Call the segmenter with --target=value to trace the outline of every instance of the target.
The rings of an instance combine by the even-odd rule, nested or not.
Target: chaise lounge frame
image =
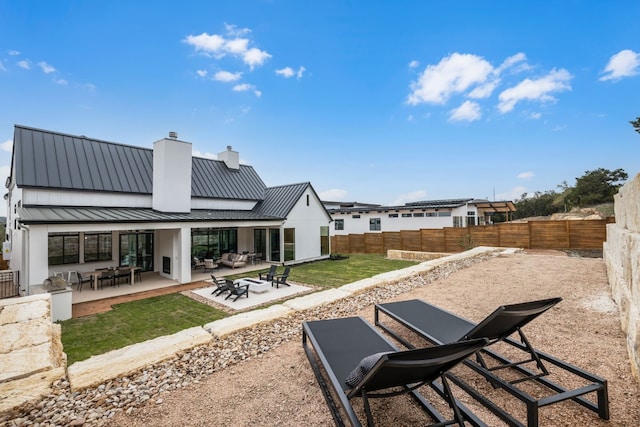
[[[500,306],[480,323],[476,324],[455,314],[421,300],[409,300],[375,305],[375,324],[409,348],[415,347],[381,320],[382,314],[430,342],[436,344],[481,337],[489,338],[489,346],[499,341],[506,343],[523,352],[527,358],[519,361],[513,361],[486,347],[476,354],[476,360],[466,359],[464,364],[483,376],[494,388],[499,387],[524,403],[527,410],[527,427],[538,427],[540,408],[569,399],[596,413],[604,420],[609,420],[608,388],[606,380],[539,350],[533,347],[522,330],[524,326],[560,302],[562,298],[552,298],[543,300]],[[455,376],[450,375],[450,379],[510,426],[521,427],[525,425],[473,388]],[[589,384],[573,389],[568,389],[548,378],[550,374],[545,363],[579,377]],[[525,381],[534,381],[551,391],[550,395],[540,398],[534,397],[517,387],[517,384]],[[502,378],[496,373],[503,369],[514,369],[522,376],[510,382]],[[581,396],[596,392],[597,404]],[[492,360],[498,365],[490,367],[485,358]],[[520,337],[520,342],[509,337],[516,333]],[[532,369],[526,364],[535,365],[536,369]]]
[[[362,397],[368,427],[375,425],[368,398],[387,397],[409,392],[417,402],[436,422],[433,426],[464,425],[465,420],[475,427],[487,427],[484,423],[454,398],[447,380],[447,371],[486,345],[489,340],[479,339],[446,345],[405,351],[401,351],[362,317],[345,318],[303,322],[302,344],[337,427],[345,425],[341,409],[352,426],[362,426],[351,403],[353,397]],[[344,382],[349,373],[364,357],[381,352],[386,352],[353,388]],[[417,392],[417,388],[428,384],[448,403],[453,413],[453,419],[447,420],[436,408]]]

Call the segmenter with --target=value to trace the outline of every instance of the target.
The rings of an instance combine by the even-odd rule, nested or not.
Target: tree
[[[613,202],[613,198],[629,175],[622,169],[617,169],[612,171],[602,168],[591,171],[586,171],[582,177],[576,178],[576,185],[567,192],[567,200],[571,206],[582,207],[606,203]]]
[[[631,121],[629,122],[634,128],[636,132],[640,133],[640,117],[637,117],[635,121]]]
[[[527,193],[523,193],[520,199],[515,201],[516,211],[514,214],[515,219],[539,216],[548,216],[561,210],[556,206],[554,206],[554,201],[558,194],[552,191],[545,192],[547,193],[535,192],[531,197]]]

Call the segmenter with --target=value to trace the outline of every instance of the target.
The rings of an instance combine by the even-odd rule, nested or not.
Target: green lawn
[[[413,261],[392,260],[386,259],[383,255],[375,254],[350,254],[348,258],[343,260],[326,260],[313,262],[292,266],[290,272],[289,279],[297,283],[315,285],[328,288],[334,288],[379,274],[385,272],[404,268],[417,264]],[[277,271],[279,275],[284,271],[284,267],[280,266]],[[228,276],[228,278],[239,278],[245,275]],[[267,272],[269,268],[265,268],[262,272]],[[258,272],[253,273],[253,275],[258,276]]]
[[[227,313],[196,301],[180,294],[176,293],[115,305],[112,311],[68,320],[61,322],[62,330],[62,341],[64,350],[68,357],[68,366],[77,361],[86,359],[93,355],[102,354],[108,351],[161,336],[169,335],[194,326],[200,326],[215,320],[225,317]]]
[[[68,357],[68,365],[81,360],[132,344],[175,333],[194,326],[199,326],[227,316],[226,313],[177,293],[114,305],[113,311],[62,321],[62,342]],[[387,260],[383,255],[353,254],[343,260],[325,260],[292,266],[289,279],[297,283],[317,285],[326,288],[334,288],[384,272],[400,269],[417,263],[410,261]],[[247,277],[245,273],[227,278]],[[282,274],[284,267],[280,266],[277,271]],[[250,275],[258,277],[257,271]]]

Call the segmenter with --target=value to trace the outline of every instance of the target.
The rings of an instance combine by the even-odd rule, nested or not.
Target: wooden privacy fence
[[[606,236],[606,224],[616,222],[613,218],[600,220],[580,220],[534,221],[518,223],[501,223],[487,226],[459,227],[451,227],[440,229],[426,229],[391,232],[339,235],[331,237],[332,253],[374,253],[385,254],[390,249],[429,252],[458,252],[477,246],[512,247],[530,249],[602,249]]]

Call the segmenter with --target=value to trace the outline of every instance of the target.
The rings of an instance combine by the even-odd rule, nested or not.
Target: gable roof
[[[253,212],[257,214],[276,217],[285,219],[307,189],[312,191],[328,218],[331,220],[331,216],[320,200],[312,185],[308,182],[295,184],[285,185],[267,188],[265,199],[254,207]]]
[[[118,192],[151,195],[153,190],[153,150],[149,148],[137,147],[94,139],[86,137],[66,134],[16,125],[14,135],[14,150],[12,169],[15,173],[15,181],[18,187],[29,187],[68,190]],[[262,200],[265,196],[266,185],[251,166],[241,165],[238,170],[229,170],[223,161],[193,157],[192,162],[192,174],[191,197],[251,200]]]

